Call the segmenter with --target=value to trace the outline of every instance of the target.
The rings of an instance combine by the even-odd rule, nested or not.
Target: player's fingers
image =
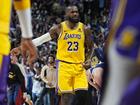
[[[31,66],[32,66],[34,62],[37,57],[37,52],[35,47],[34,44],[33,44],[31,39],[25,39],[21,40],[25,43],[22,44],[26,46],[26,47],[26,52],[25,50],[22,49],[24,49],[25,49],[25,48],[24,48],[21,49],[23,50],[23,53],[22,53],[25,60],[26,58],[27,53],[28,51],[28,62],[31,68]],[[26,53],[24,53],[24,52],[25,52]]]
[[[33,64],[37,58],[37,52],[35,47],[33,46],[34,47],[30,48],[30,51],[29,64],[31,68],[33,65]]]
[[[35,61],[35,58],[31,57],[30,59],[29,57],[29,65],[31,69],[33,69],[33,65]]]
[[[11,55],[15,55],[15,52],[13,48],[10,52]]]
[[[27,50],[23,47],[25,46],[21,47],[21,52],[23,59],[23,63],[26,64],[27,58]]]
[[[29,59],[29,63],[30,67],[32,67],[37,58],[37,55],[35,53],[31,53]]]
[[[11,55],[19,55],[20,53],[19,49],[17,48],[13,48],[10,52]]]

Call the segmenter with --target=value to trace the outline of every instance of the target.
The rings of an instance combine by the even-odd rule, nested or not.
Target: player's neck
[[[73,29],[77,28],[78,23],[74,23],[69,21],[66,21],[66,25],[71,29]]]

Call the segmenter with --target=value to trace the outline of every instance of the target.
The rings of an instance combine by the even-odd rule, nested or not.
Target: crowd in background
[[[86,26],[91,28],[92,30],[93,35],[92,36],[93,40],[96,45],[96,48],[101,49],[103,49],[104,44],[106,39],[108,35],[109,29],[108,31],[109,21],[110,19],[109,14],[110,0],[32,0],[32,26],[33,30],[34,38],[38,37],[44,34],[48,31],[50,27],[61,22],[65,19],[65,9],[69,4],[73,4],[78,6],[81,20]],[[38,54],[39,56],[37,61],[34,66],[35,71],[41,70],[47,63],[47,59],[50,54],[53,55],[57,54],[56,53],[56,48],[57,48],[55,40],[53,40],[51,41],[42,45],[38,47]],[[21,32],[19,23],[18,18],[13,8],[13,12],[12,16],[10,32],[11,42],[12,48],[19,46],[20,40],[19,40],[21,36]],[[38,74],[36,75],[33,74],[35,73],[31,73],[27,63],[26,67],[28,76],[27,89],[30,94],[33,94],[31,93],[32,91],[33,81],[39,80],[40,82],[40,79],[35,79],[38,78]],[[96,54],[95,52],[93,55],[93,66],[95,66],[95,64],[100,62],[102,59],[102,57],[95,56]],[[23,58],[19,57],[19,61],[21,61],[21,59]]]

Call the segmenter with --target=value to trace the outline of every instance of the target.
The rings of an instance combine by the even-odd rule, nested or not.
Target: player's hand
[[[33,43],[32,44],[32,39],[31,38],[25,39],[27,38],[22,38],[21,43],[21,52],[23,59],[24,64],[25,64],[27,60],[27,55],[28,57],[28,62],[30,67],[32,67],[35,60],[36,60],[37,56],[37,52],[35,47]]]
[[[21,51],[20,47],[15,47],[17,48],[13,48],[10,52],[10,53],[12,56],[16,56],[20,54],[21,52]]]
[[[90,68],[91,66],[91,61],[87,60],[89,61],[87,61],[82,64],[83,66],[86,70]]]

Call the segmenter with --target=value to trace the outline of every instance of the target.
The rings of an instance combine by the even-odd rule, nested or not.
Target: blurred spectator
[[[40,75],[41,69],[36,69],[35,71],[36,73],[33,77],[33,81],[32,94],[32,98],[34,105],[36,101],[38,97],[39,97],[42,90],[43,89],[41,81],[42,81]]]
[[[50,105],[55,105],[55,101],[56,95],[55,96],[56,81],[56,73],[55,62],[55,58],[52,56],[48,56],[48,64],[43,67],[41,73],[41,78],[43,82],[44,80],[45,86],[42,91],[38,100],[37,101],[36,105],[41,105],[43,101],[43,98],[48,92],[50,96],[49,103],[50,101]],[[45,102],[44,104],[46,104]]]
[[[23,73],[24,69],[23,71],[19,65],[18,63],[17,65],[17,58],[14,56],[10,56],[11,60],[9,69],[8,78],[8,105],[21,105],[25,102],[30,103],[30,105],[32,105],[32,100],[31,102],[30,97],[31,96],[27,95],[27,92],[25,86],[25,78]]]

